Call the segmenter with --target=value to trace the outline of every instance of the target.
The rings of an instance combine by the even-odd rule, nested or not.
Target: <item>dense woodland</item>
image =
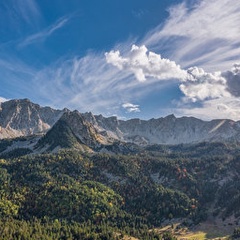
[[[175,239],[170,233],[160,234],[152,229],[160,226],[165,222],[175,218],[180,218],[185,225],[190,226],[206,220],[209,214],[224,219],[230,216],[240,219],[240,146],[236,144],[210,143],[203,143],[195,145],[161,146],[155,145],[140,149],[126,146],[126,154],[115,154],[113,146],[110,153],[85,153],[68,149],[62,150],[54,154],[34,154],[26,155],[23,149],[18,149],[6,155],[0,156],[0,239],[123,239],[123,236],[133,236],[140,239]],[[11,143],[5,140],[0,143],[0,148]],[[236,227],[233,236],[237,236],[240,230]]]

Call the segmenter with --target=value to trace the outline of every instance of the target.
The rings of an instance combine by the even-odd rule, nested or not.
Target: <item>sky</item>
[[[45,106],[49,106],[59,109],[67,108],[107,116],[116,116],[122,119],[139,118],[144,119],[157,118],[172,114],[178,117],[185,116],[191,116],[206,120],[226,118],[240,121],[240,1],[222,0],[106,0],[99,1],[94,0],[0,0],[0,102],[12,99],[28,98],[33,102]]]

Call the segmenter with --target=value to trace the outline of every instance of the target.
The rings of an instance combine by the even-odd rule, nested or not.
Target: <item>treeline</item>
[[[120,240],[125,237],[134,236],[140,239],[147,240],[176,240],[176,238],[170,233],[159,234],[153,231],[149,231],[148,229],[141,229],[131,228],[127,226],[121,229],[111,226],[104,222],[98,224],[94,224],[90,221],[82,223],[75,222],[73,221],[69,222],[65,220],[59,221],[58,219],[52,220],[45,218],[40,220],[35,218],[30,221],[22,220],[18,220],[11,218],[4,219],[0,218],[0,232],[1,240],[14,240],[18,239],[29,240],[35,239],[54,240],[94,240]]]

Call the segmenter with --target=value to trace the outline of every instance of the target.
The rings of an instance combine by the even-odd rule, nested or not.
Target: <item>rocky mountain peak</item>
[[[167,120],[175,120],[176,118],[174,114],[171,114],[167,116],[164,118]]]
[[[0,138],[13,137],[30,135],[42,132],[46,132],[61,116],[63,113],[63,111],[53,109],[49,107],[40,107],[40,105],[32,103],[29,99],[23,99],[19,100],[17,99],[12,100],[1,103],[0,116]]]
[[[82,143],[88,146],[94,147],[98,144],[103,144],[107,142],[107,138],[106,140],[101,134],[100,135],[92,123],[86,119],[86,115],[87,114],[82,114],[78,111],[76,110],[72,112],[65,112],[59,120],[69,127],[74,134],[80,141]],[[93,114],[92,117],[93,119]]]

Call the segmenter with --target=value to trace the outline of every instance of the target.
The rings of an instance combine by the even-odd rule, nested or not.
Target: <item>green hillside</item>
[[[240,218],[240,200],[239,149],[238,145],[201,144],[189,146],[154,146],[126,154],[83,153],[75,150],[63,150],[56,154],[27,155],[13,158],[9,157],[0,159],[0,233],[1,239],[123,239],[123,236],[130,236],[140,239],[162,239],[163,235],[153,230],[174,219],[181,219],[182,226],[194,226],[206,220],[210,216],[223,219],[233,216],[238,222]],[[170,234],[165,233],[165,239],[171,239]]]

